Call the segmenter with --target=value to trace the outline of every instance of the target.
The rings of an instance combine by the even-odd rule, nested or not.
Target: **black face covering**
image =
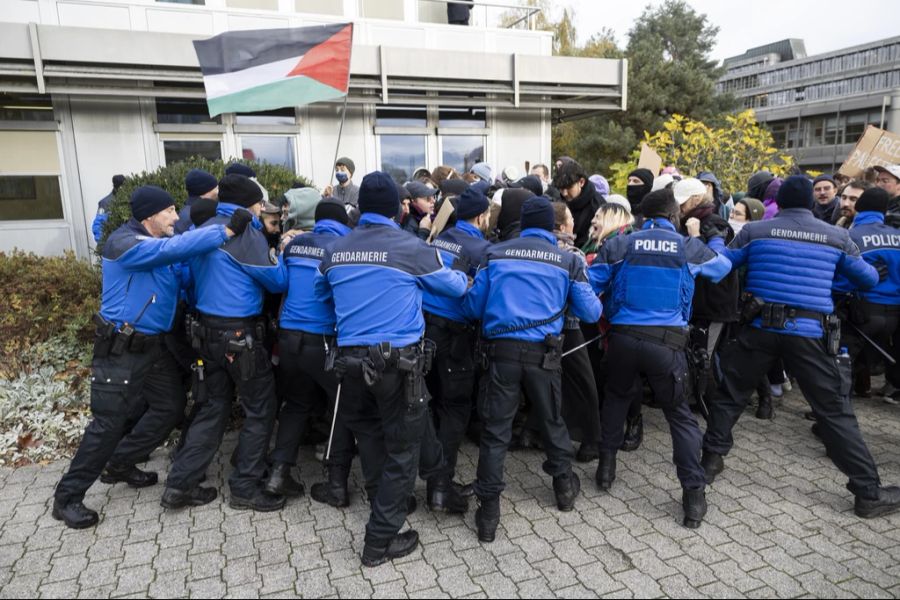
[[[626,192],[627,198],[633,209],[639,207],[643,199],[651,190],[651,186],[646,184],[640,185],[627,185]]]
[[[281,238],[281,233],[268,233],[266,235],[266,239],[269,246],[273,248],[277,248],[280,242]]]

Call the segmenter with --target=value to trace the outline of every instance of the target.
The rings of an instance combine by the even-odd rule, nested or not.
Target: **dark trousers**
[[[201,342],[199,353],[204,362],[205,401],[200,406],[188,430],[183,447],[172,464],[166,486],[181,491],[189,491],[199,484],[220,445],[231,414],[231,407],[236,389],[246,416],[239,435],[235,467],[229,478],[231,493],[243,497],[250,497],[255,493],[266,470],[266,456],[270,437],[274,423],[276,405],[275,384],[271,362],[261,340],[256,340],[252,348],[244,351],[249,354],[250,368],[241,370],[242,355],[228,352],[227,338],[238,332],[253,332],[257,321],[250,319],[216,319],[203,321],[206,334]]]
[[[428,420],[427,401],[408,403],[407,396],[408,374],[400,371],[394,366],[388,366],[383,371],[380,380],[368,387],[361,375],[348,374],[343,378],[339,411],[345,423],[356,438],[366,490],[372,508],[366,528],[366,542],[381,546],[398,533],[406,518],[407,500],[414,487],[419,457],[420,442]],[[368,354],[361,351],[355,355],[349,350],[351,356],[364,359]]]
[[[279,363],[276,371],[280,390],[281,409],[278,414],[278,423],[275,447],[271,454],[273,462],[295,465],[300,444],[308,428],[319,390],[323,391],[333,411],[339,381],[334,373],[325,371],[326,352],[323,336],[288,330],[281,330],[278,337]],[[343,422],[339,412],[334,428],[328,465],[342,467],[350,471],[354,442],[352,434]]]
[[[126,352],[118,356],[95,356],[92,363],[91,405],[92,417],[69,469],[56,488],[55,497],[60,502],[81,501],[88,489],[99,476],[108,462],[124,467],[133,466],[137,460],[149,454],[164,441],[183,416],[185,401],[180,375],[174,359],[158,338],[141,353]],[[134,424],[128,432],[129,423]]]
[[[513,421],[519,406],[520,396],[524,391],[531,403],[531,409],[539,417],[537,424],[541,433],[547,457],[543,464],[544,471],[554,477],[570,472],[574,452],[570,437],[561,413],[561,379],[559,370],[548,370],[537,364],[498,358],[492,358],[485,376],[482,381],[485,389],[479,398],[479,416],[483,424],[480,443],[477,477],[473,487],[480,498],[490,498],[498,496],[505,487],[503,475],[505,458],[512,435]],[[520,346],[527,352],[537,353],[544,345],[521,342]]]
[[[900,363],[900,305],[884,305],[861,301],[860,309],[864,322],[857,325],[858,328]],[[871,366],[883,361],[885,365],[885,379],[895,387],[900,388],[900,366],[890,364],[879,351],[866,341],[851,327],[846,325],[852,331],[851,336],[857,341],[853,344],[847,344],[852,357],[859,357],[860,362]]]
[[[687,375],[686,356],[684,350],[676,350],[661,344],[636,338],[614,330],[610,335],[607,355],[608,369],[604,403],[602,408],[600,449],[604,452],[616,452],[622,445],[625,419],[636,398],[640,398],[643,389],[640,375],[645,376],[652,390],[656,404],[660,405],[669,425],[673,446],[673,460],[679,480],[684,488],[695,489],[705,487],[704,472],[700,464],[701,434],[700,428],[685,399],[685,379]]]
[[[850,385],[849,368],[842,368],[837,359],[826,354],[822,340],[774,333],[744,325],[735,340],[724,347],[721,352],[723,395],[712,407],[704,442],[704,450],[725,456],[733,445],[732,429],[746,406],[760,376],[771,368],[774,361],[780,358],[797,381],[819,424],[827,455],[850,480],[847,488],[855,494],[865,497],[875,497],[880,483],[875,464],[862,436],[849,399]]]
[[[470,331],[453,331],[449,328],[429,322],[426,329],[426,338],[434,342],[436,346],[434,364],[426,379],[428,389],[432,396],[431,406],[436,421],[435,434],[442,450],[443,464],[437,475],[454,478],[459,448],[467,427],[472,408],[472,398],[475,385],[474,337]]]
[[[583,347],[562,358],[561,386],[562,398],[562,414],[571,438],[589,444],[596,444],[599,439],[600,427],[600,407],[596,381],[589,353],[588,347]],[[586,341],[580,328],[564,329],[563,353],[574,349]]]

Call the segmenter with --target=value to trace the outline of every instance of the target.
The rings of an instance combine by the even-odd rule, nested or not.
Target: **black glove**
[[[879,275],[879,283],[883,282],[888,279],[889,275],[889,267],[884,261],[878,260],[872,264],[876,269]]]
[[[236,209],[227,225],[227,228],[231,229],[235,234],[237,236],[241,235],[252,221],[252,214],[248,211],[244,209]]]
[[[704,241],[708,243],[713,237],[720,237],[726,240],[728,231],[725,227],[721,229],[711,222],[709,221],[701,223],[700,234]]]

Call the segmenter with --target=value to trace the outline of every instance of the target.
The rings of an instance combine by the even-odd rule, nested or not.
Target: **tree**
[[[711,171],[716,175],[724,188],[732,192],[744,189],[750,175],[760,170],[768,170],[779,176],[787,176],[793,165],[793,157],[780,154],[775,146],[771,133],[757,122],[753,110],[746,110],[740,113],[725,116],[720,123],[712,125],[677,114],[673,115],[653,134],[645,133],[643,141],[662,157],[664,165],[675,165],[684,176],[695,176],[701,171]],[[610,181],[613,189],[623,193],[627,185],[628,173],[637,168],[640,150],[636,147],[631,153],[630,160],[612,165]]]

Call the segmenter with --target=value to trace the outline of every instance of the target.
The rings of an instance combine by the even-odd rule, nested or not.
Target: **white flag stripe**
[[[255,87],[275,82],[286,78],[287,74],[293,69],[303,56],[298,56],[283,60],[272,62],[238,71],[207,76],[203,77],[207,98],[214,98],[239,92]]]

